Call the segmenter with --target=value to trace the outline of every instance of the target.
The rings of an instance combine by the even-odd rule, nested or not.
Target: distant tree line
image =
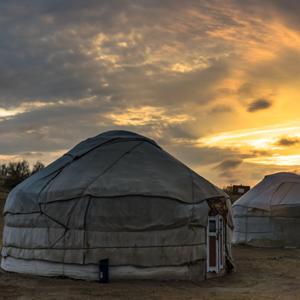
[[[45,167],[44,164],[39,161],[37,161],[31,168],[29,162],[25,160],[22,161],[5,163],[0,165],[0,187],[4,190],[9,191],[21,182],[27,178]]]

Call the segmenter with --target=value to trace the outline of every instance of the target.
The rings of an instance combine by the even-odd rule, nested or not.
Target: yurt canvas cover
[[[206,243],[206,231],[209,209],[207,200],[225,199],[224,193],[206,180],[198,175],[159,147],[154,141],[133,133],[122,131],[111,131],[83,141],[63,156],[16,187],[9,195],[4,208],[5,221],[1,267],[6,270],[44,275],[65,275],[71,277],[87,279],[98,279],[98,260],[109,258],[111,277],[116,278],[152,278],[203,279],[205,275]],[[231,222],[230,207],[228,204],[227,228],[228,232],[226,252],[227,257],[230,261],[230,246]]]
[[[234,223],[235,227],[234,234],[234,243],[242,243],[257,246],[271,246],[300,247],[300,176],[292,173],[279,173],[267,176],[257,185],[243,196],[233,205]]]

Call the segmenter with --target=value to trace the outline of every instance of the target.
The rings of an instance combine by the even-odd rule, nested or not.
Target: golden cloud
[[[184,114],[169,114],[165,109],[161,107],[144,106],[139,108],[128,108],[125,112],[115,113],[110,113],[105,116],[110,119],[111,119],[114,124],[120,126],[142,126],[153,123],[159,123],[159,122],[167,124],[178,124],[186,122],[192,119],[190,115]]]

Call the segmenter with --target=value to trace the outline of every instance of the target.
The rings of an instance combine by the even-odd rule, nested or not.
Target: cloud
[[[264,18],[266,22],[270,21],[275,16],[280,18],[284,20],[288,25],[298,29],[300,28],[300,23],[298,18],[300,11],[300,3],[296,0],[287,0],[283,1],[279,0],[234,0],[234,3],[244,11],[246,11]]]
[[[300,143],[300,138],[298,137],[283,137],[281,138],[274,144],[280,146],[288,147],[292,146],[297,145]]]
[[[138,108],[128,108],[124,111],[117,113],[109,113],[106,117],[112,120],[113,124],[123,126],[141,126],[149,124],[158,122],[166,124],[179,124],[184,123],[191,119],[191,117],[187,115],[183,114],[176,114],[172,115],[167,113],[166,110],[161,107],[145,106]]]
[[[198,147],[193,144],[177,144],[173,143],[165,146],[166,150],[167,150],[179,159],[188,165],[196,167],[202,167],[209,168],[217,163],[221,161],[225,161],[230,160],[234,157],[240,158],[241,153],[230,149],[221,149],[217,147]]]
[[[199,30],[205,35],[206,24],[201,25],[201,21],[204,17],[201,12],[202,6],[191,3],[187,7],[179,1],[167,1],[163,3],[142,1],[138,3],[127,1],[115,4],[110,1],[89,1],[84,5],[78,1],[67,1],[62,4],[56,1],[43,0],[30,5],[17,1],[0,4],[0,9],[6,17],[0,20],[1,28],[7,28],[0,32],[0,39],[5,42],[0,49],[1,58],[0,91],[0,106],[11,106],[25,101],[55,101],[69,99],[79,99],[92,96],[111,96],[120,101],[137,102],[172,102],[177,100],[184,101],[208,101],[215,96],[211,85],[215,84],[227,73],[221,72],[225,67],[222,59],[214,60],[214,54],[218,47],[209,47],[210,57],[205,56],[207,49],[200,44],[196,29],[199,25]],[[181,18],[182,14],[186,16],[186,21],[182,20],[174,27],[173,19]],[[191,12],[194,7],[198,12],[195,17]],[[194,51],[186,51],[193,45]],[[39,16],[32,20],[32,15]],[[177,73],[178,65],[181,71]]]
[[[281,166],[290,166],[288,167],[296,166],[300,166],[300,155],[298,154],[288,154],[284,155],[275,155],[264,157],[254,158],[256,157],[245,159],[245,162],[256,164],[266,165]]]
[[[213,169],[219,171],[218,177],[219,176],[220,178],[224,178],[226,179],[228,183],[234,183],[238,182],[238,178],[240,173],[237,169],[243,162],[243,160],[238,158],[229,158],[231,159],[224,160],[220,163],[213,167]]]
[[[270,100],[266,99],[257,99],[249,104],[247,109],[249,113],[250,112],[255,112],[260,110],[264,110],[270,108],[272,106],[272,102]]]
[[[192,71],[187,74],[182,74],[173,78],[171,78],[157,85],[155,90],[157,91],[155,96],[163,103],[172,105],[175,103],[191,103],[204,104],[209,103],[217,99],[219,92],[216,88],[223,81],[225,77],[229,75],[230,65],[230,57],[218,60],[212,60],[209,66],[198,70]]]
[[[209,114],[216,114],[229,113],[233,112],[233,108],[229,106],[223,105],[217,105],[213,107],[209,112]]]
[[[225,160],[220,163],[216,166],[214,168],[218,170],[223,170],[221,171],[235,169],[241,165],[243,161],[244,160],[238,159],[232,158],[234,159],[231,159]]]

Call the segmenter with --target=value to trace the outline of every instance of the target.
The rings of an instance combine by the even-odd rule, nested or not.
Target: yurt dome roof
[[[112,197],[139,195],[146,196],[156,196],[169,198],[188,203],[196,203],[206,199],[226,196],[225,193],[166,152],[154,141],[141,135],[127,131],[108,131],[86,140],[80,143],[64,155],[41,171],[24,181],[11,192],[4,211],[18,212],[23,211],[22,206],[26,203],[26,209],[36,210],[39,204],[71,199],[78,197],[90,196],[97,197]]]
[[[233,206],[240,206],[265,210],[270,211],[273,206],[300,206],[300,176],[294,173],[284,172],[279,173],[271,174],[264,177],[264,179],[255,186],[248,192],[242,196],[239,200],[235,202]]]

